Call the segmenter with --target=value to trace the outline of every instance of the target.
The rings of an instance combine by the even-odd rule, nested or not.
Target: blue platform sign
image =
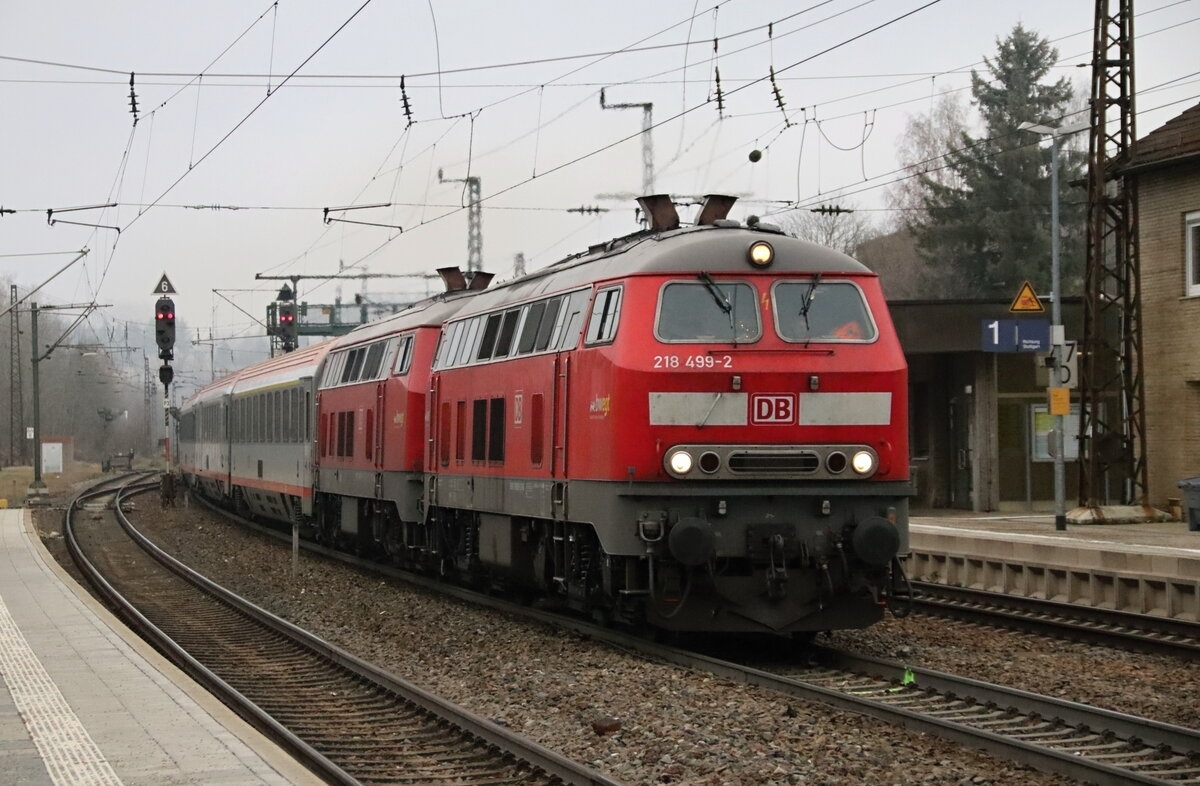
[[[1048,320],[1032,319],[984,319],[981,323],[981,349],[986,352],[1046,352],[1050,350],[1050,326]]]

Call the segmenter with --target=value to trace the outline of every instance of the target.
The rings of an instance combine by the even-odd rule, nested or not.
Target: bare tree
[[[862,244],[878,236],[879,231],[865,214],[856,211],[852,202],[836,201],[828,207],[838,207],[837,213],[827,208],[799,210],[784,216],[780,222],[786,230],[798,237],[854,256]]]
[[[963,186],[961,175],[949,165],[945,156],[949,151],[962,146],[968,123],[968,106],[962,93],[946,91],[940,94],[933,102],[930,113],[910,116],[903,134],[897,141],[897,158],[905,168],[905,176],[886,189],[886,202],[896,212],[892,225],[897,229],[918,223],[924,218],[930,183],[957,189]]]

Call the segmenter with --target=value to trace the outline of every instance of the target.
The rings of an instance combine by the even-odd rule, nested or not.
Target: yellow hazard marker
[[[1066,387],[1059,387],[1055,386],[1048,388],[1048,400],[1049,414],[1053,416],[1070,416],[1070,389]]]
[[[1045,309],[1030,282],[1026,279],[1010,306],[1009,311],[1013,313],[1044,313]]]

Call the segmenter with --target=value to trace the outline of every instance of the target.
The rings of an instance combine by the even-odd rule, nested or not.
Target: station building
[[[896,327],[910,367],[910,426],[911,464],[917,493],[913,508],[947,508],[980,511],[1050,510],[1053,503],[1053,458],[1049,452],[1045,368],[1040,354],[986,352],[980,334],[988,320],[1011,319],[1010,300],[915,300],[914,278],[896,274],[923,265],[901,232],[863,245],[859,255],[882,275]],[[1137,189],[1147,458],[1150,504],[1166,509],[1168,499],[1181,497],[1178,481],[1200,475],[1200,107],[1199,103],[1136,141],[1130,161],[1119,171]],[[1079,394],[1071,389],[1071,415],[1066,420],[1066,487],[1068,506],[1078,498],[1077,450]],[[1067,343],[1082,343],[1083,303],[1080,297],[1062,299]],[[1106,495],[1112,500],[1123,496],[1114,477]],[[1115,395],[1099,404],[1103,407],[1120,407]]]
[[[1166,499],[1182,497],[1177,484],[1180,479],[1200,476],[1200,103],[1134,142],[1129,162],[1119,171],[1137,188],[1141,293],[1146,434],[1150,503],[1165,507]]]
[[[1045,510],[1053,501],[1053,457],[1049,449],[1050,418],[1047,405],[1045,352],[985,352],[984,327],[999,320],[1049,320],[1049,313],[1016,316],[1010,312],[1010,300],[893,300],[888,304],[909,364],[910,416],[910,463],[917,493],[913,508],[949,508],[979,511],[1008,511]],[[1079,478],[1073,461],[1077,447],[1079,396],[1071,389],[1072,416],[1067,419],[1067,499],[1074,498]],[[1063,298],[1063,318],[1068,342],[1077,341],[1082,334],[1083,308],[1081,298]]]

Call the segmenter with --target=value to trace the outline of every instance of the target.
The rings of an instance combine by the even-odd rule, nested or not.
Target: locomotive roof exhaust
[[[650,229],[654,231],[666,231],[678,228],[680,224],[678,213],[670,196],[665,194],[641,196],[637,200],[644,214],[650,220]],[[705,200],[696,220],[696,226],[711,225],[727,217],[732,207],[737,200],[736,196],[710,194],[705,196]]]
[[[665,194],[642,196],[636,199],[644,214],[650,221],[650,229],[654,231],[666,231],[678,228],[680,224],[678,213],[669,195]]]
[[[463,290],[467,288],[467,282],[463,273],[459,267],[451,267],[439,268],[435,271],[442,278],[446,292],[451,292]]]
[[[732,207],[737,200],[737,196],[710,194],[705,196],[705,200],[696,220],[696,225],[712,225],[715,221],[725,219],[728,215]]]
[[[475,271],[471,276],[467,288],[472,291],[476,291],[485,289],[493,279],[495,274],[489,272]]]
[[[458,266],[452,267],[438,268],[436,271],[443,281],[446,293],[466,290],[477,291],[486,289],[494,278],[495,274],[487,272],[479,271],[464,273]]]

